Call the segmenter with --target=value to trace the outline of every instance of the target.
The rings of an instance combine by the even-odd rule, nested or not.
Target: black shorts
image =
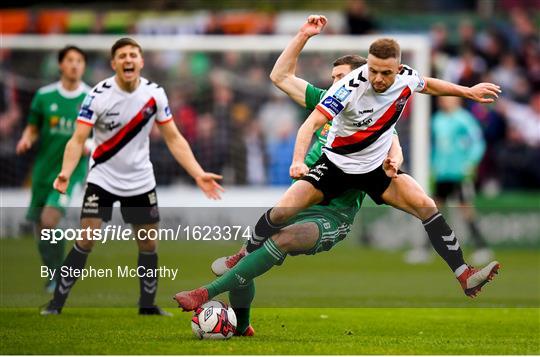
[[[471,189],[467,189],[465,182],[455,181],[437,181],[435,185],[435,192],[434,196],[437,200],[446,201],[450,198],[457,198],[460,203],[467,203],[471,202],[473,194]]]
[[[123,197],[115,195],[92,183],[88,183],[85,192],[81,214],[81,218],[100,218],[104,221],[110,221],[114,202],[120,201],[121,207],[121,213],[125,223],[134,224],[150,224],[159,222],[159,213],[155,188],[145,193],[139,195],[127,197]]]
[[[357,189],[366,192],[376,204],[380,205],[385,203],[382,198],[382,195],[391,183],[391,178],[386,175],[382,167],[382,165],[376,169],[370,172],[362,174],[348,174],[344,172],[329,160],[324,153],[312,166],[309,172],[301,179],[309,182],[324,194],[324,201],[322,204],[329,202],[330,200],[339,196],[349,189]],[[404,172],[398,171],[398,175]]]

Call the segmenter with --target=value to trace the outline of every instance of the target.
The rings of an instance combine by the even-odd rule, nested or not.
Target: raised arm
[[[269,77],[275,85],[284,92],[296,102],[304,107],[306,106],[305,99],[305,95],[307,84],[306,80],[296,77],[296,67],[298,58],[309,38],[318,34],[323,30],[328,20],[323,15],[311,15],[295,36],[289,43],[277,60]]]
[[[165,141],[171,153],[176,160],[188,173],[195,181],[198,186],[205,194],[208,198],[215,199],[220,199],[220,192],[224,191],[222,187],[215,181],[222,179],[222,176],[212,173],[205,172],[197,161],[188,143],[178,130],[173,120],[170,120],[165,123],[158,126]]]
[[[501,90],[499,86],[492,83],[480,83],[472,87],[466,87],[435,78],[425,77],[426,84],[424,89],[421,93],[437,96],[456,96],[469,99],[486,104],[494,102],[495,100],[501,92]]]
[[[294,151],[293,160],[290,169],[290,176],[294,179],[298,179],[305,175],[309,170],[307,166],[304,162],[305,157],[313,135],[318,129],[328,122],[327,118],[323,113],[318,110],[314,110],[301,126],[298,131]]]
[[[64,153],[62,168],[53,184],[54,188],[61,193],[65,193],[69,184],[69,180],[83,153],[86,139],[88,138],[92,130],[92,126],[83,123],[77,120],[76,128],[71,138],[66,145]]]

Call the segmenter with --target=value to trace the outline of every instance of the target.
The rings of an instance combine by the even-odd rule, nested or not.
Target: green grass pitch
[[[212,279],[208,266],[214,258],[232,252],[238,247],[234,244],[162,242],[160,249],[160,265],[180,268],[179,278],[174,281],[161,278],[158,295],[158,304],[174,313],[174,318],[138,317],[135,307],[138,295],[138,279],[89,279],[78,282],[62,315],[43,317],[38,315],[38,306],[46,302],[49,296],[42,291],[42,280],[39,276],[39,260],[34,242],[29,239],[16,240],[0,240],[1,282],[0,289],[0,354],[540,354],[540,252],[536,250],[500,250],[495,253],[503,266],[499,276],[485,287],[479,297],[473,300],[465,297],[448,268],[437,258],[430,264],[419,266],[406,265],[402,261],[402,252],[382,252],[358,246],[351,241],[345,241],[330,252],[311,257],[288,257],[284,264],[257,280],[257,295],[251,321],[258,334],[252,338],[236,338],[226,341],[199,341],[192,336],[189,321],[191,314],[180,312],[170,298],[175,292],[196,287]],[[136,248],[134,243],[117,242],[96,246],[87,264],[97,267],[113,267],[119,264],[136,265]]]

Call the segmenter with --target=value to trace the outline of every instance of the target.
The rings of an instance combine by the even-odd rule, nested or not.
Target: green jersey
[[[90,88],[83,83],[74,91],[66,91],[59,81],[39,89],[32,101],[29,116],[28,123],[38,127],[40,135],[40,143],[32,174],[32,186],[51,187],[62,166],[63,155],[66,144],[73,134],[78,113],[81,105]],[[85,177],[87,165],[87,158],[82,158],[72,175],[72,183],[81,182]]]
[[[326,214],[337,214],[345,218],[351,225],[355,216],[361,207],[365,194],[363,191],[352,189],[347,191],[342,195],[330,201],[326,207],[331,207],[331,210],[325,210]],[[318,160],[322,153],[322,147],[326,144],[327,136],[332,124],[328,122],[315,133],[316,139],[305,158],[305,164],[310,167]],[[327,90],[325,90],[318,88],[308,83],[306,90],[305,97],[306,109],[310,111],[314,110],[316,106],[323,97]]]

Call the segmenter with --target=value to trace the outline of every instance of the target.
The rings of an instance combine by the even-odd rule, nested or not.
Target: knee
[[[295,240],[293,236],[293,235],[283,232],[273,236],[272,239],[278,248],[284,253],[288,253],[294,251],[295,247]]]
[[[90,251],[92,250],[94,246],[94,241],[92,240],[85,239],[81,240],[78,240],[75,244],[79,247],[86,251]]]
[[[289,209],[282,207],[275,207],[271,210],[270,217],[272,222],[277,224],[281,224],[287,221],[291,217],[291,213]]]
[[[153,252],[156,250],[157,246],[156,241],[152,240],[138,240],[138,245],[139,251],[146,252]]]
[[[41,227],[44,229],[51,229],[56,228],[58,224],[60,219],[58,218],[56,214],[52,214],[48,213],[44,210],[45,211],[41,214],[40,221]]]
[[[422,220],[428,219],[436,213],[437,213],[438,209],[436,204],[434,200],[425,194],[423,196],[419,198],[418,203],[416,208],[417,216]]]

